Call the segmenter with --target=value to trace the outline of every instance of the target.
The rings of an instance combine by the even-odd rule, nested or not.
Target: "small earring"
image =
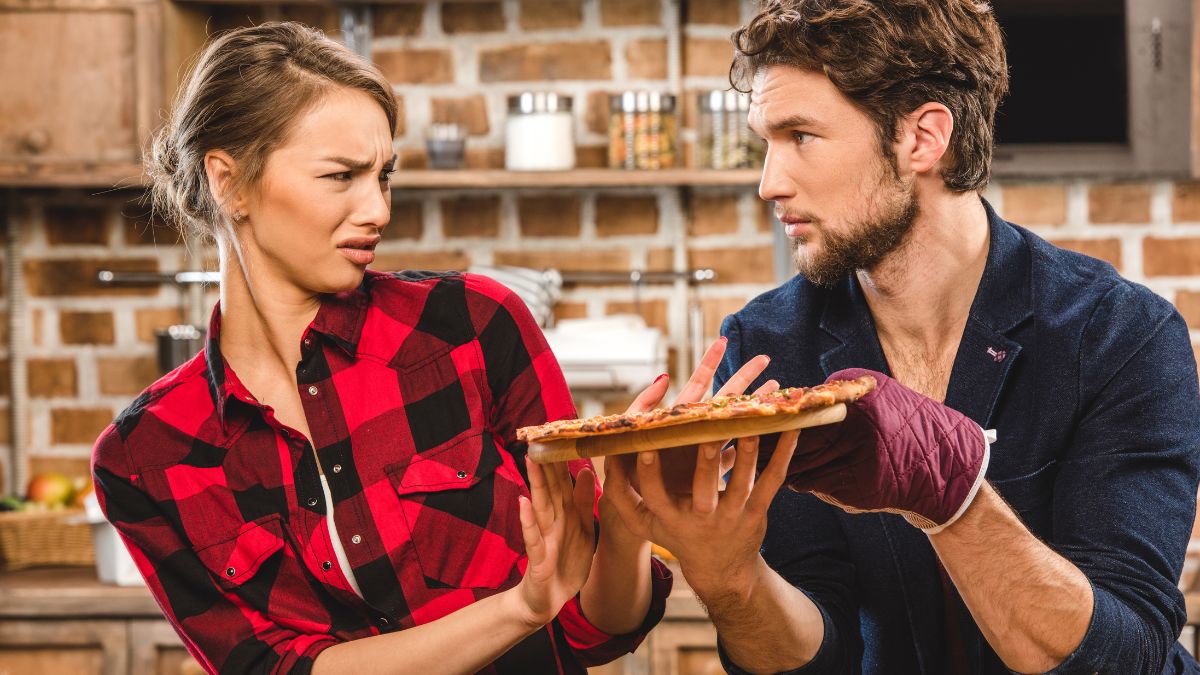
[[[236,211],[232,216],[233,222],[240,222],[246,218],[245,214],[240,211]]]

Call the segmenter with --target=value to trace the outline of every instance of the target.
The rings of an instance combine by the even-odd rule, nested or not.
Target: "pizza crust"
[[[874,389],[877,383],[873,377],[865,375],[853,380],[839,380],[808,388],[790,388],[762,394],[723,396],[644,412],[592,417],[587,419],[562,420],[517,429],[517,439],[526,442],[542,442],[600,436],[650,430],[703,421],[766,417],[812,411],[858,400]]]

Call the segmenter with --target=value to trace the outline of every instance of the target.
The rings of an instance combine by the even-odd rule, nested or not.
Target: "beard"
[[[796,237],[791,240],[797,271],[812,283],[824,287],[831,287],[857,270],[873,268],[904,243],[912,229],[919,211],[915,185],[904,186],[900,181],[893,182],[885,178],[883,182],[895,186],[897,190],[891,191],[882,207],[862,221],[854,222],[844,231],[821,230],[822,249],[818,255],[808,249],[806,237]]]

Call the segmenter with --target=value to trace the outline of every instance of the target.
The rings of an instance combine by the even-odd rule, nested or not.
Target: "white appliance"
[[[99,506],[94,492],[84,499],[86,519],[91,528],[95,550],[97,575],[101,582],[123,586],[144,586],[144,581],[133,560],[115,528],[106,520]]]
[[[661,331],[646,326],[643,319],[636,315],[615,315],[596,319],[562,319],[554,327],[545,331],[546,338],[563,371],[567,382],[572,390],[596,390],[638,392],[667,370],[667,343]]]

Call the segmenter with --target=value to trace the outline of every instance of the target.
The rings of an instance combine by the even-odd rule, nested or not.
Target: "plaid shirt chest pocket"
[[[285,540],[279,517],[275,516],[260,522],[247,523],[237,534],[225,540],[196,549],[196,553],[202,563],[217,580],[222,588],[249,595],[259,594],[265,597],[269,595],[284,557]]]
[[[397,497],[425,583],[431,588],[464,588],[497,589],[515,584],[521,577],[517,565],[524,551],[517,506],[518,495],[529,494],[511,456],[501,452],[489,432],[475,432],[432,452],[417,455],[385,468]]]

